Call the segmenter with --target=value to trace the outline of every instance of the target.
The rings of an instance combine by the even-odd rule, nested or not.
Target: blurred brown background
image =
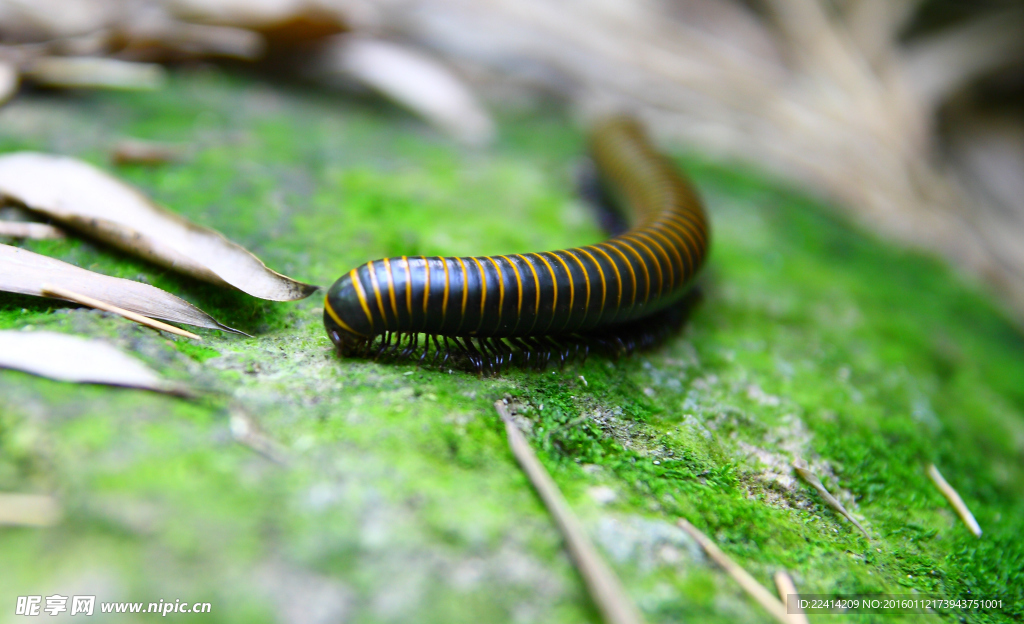
[[[556,97],[582,120],[610,110],[629,110],[644,120],[658,139],[686,143],[697,151],[767,169],[837,203],[864,225],[888,237],[936,253],[987,284],[1020,322],[1024,319],[1024,3],[1017,1],[885,0],[0,0],[0,102],[16,96],[20,83],[62,88],[157,88],[163,77],[160,64],[217,58],[281,69],[330,84],[372,88],[403,104],[466,143],[485,144],[496,132],[487,108]]]

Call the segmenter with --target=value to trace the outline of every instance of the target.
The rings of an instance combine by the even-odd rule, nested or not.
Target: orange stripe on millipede
[[[387,319],[384,310],[382,298],[379,288],[373,261],[368,263],[369,271],[371,274],[371,282],[375,295],[379,311],[382,316],[382,320],[385,326],[387,326]]]
[[[472,259],[477,266],[480,274],[480,278],[482,285],[482,293],[480,305],[480,317],[477,328],[473,331],[474,334],[478,334],[482,326],[484,315],[487,292],[487,279],[482,265],[477,257],[472,257]]]
[[[448,306],[450,287],[450,277],[448,267],[448,263],[446,258],[441,258],[445,276],[444,288],[442,306],[442,319],[441,328],[446,324],[447,305]]]
[[[406,278],[405,282],[406,286],[406,296],[407,310],[410,320],[410,328],[412,324],[412,300],[411,277],[411,266],[407,257],[403,256],[401,257],[405,264],[406,274]]]
[[[584,307],[584,315],[580,322],[580,326],[583,326],[589,313],[589,309],[591,296],[591,290],[590,279],[587,271],[581,260],[575,255],[571,249],[567,249],[563,251],[566,253],[576,261],[580,268],[585,280],[586,292],[586,301]]]
[[[615,243],[620,244],[631,252],[636,257],[645,276],[645,296],[644,301],[645,305],[649,301],[650,291],[650,277],[646,263],[637,251],[629,244],[620,238],[615,238],[608,241],[609,246]]]
[[[330,305],[327,294],[325,295],[324,302],[324,306],[330,317],[345,330],[349,332],[362,337],[366,337],[365,335],[354,330],[339,317]]]
[[[503,304],[505,293],[503,278],[503,275],[500,266],[492,256],[488,256],[487,259],[489,259],[496,269],[498,277],[499,292],[498,322],[495,328],[500,330],[503,310]]]
[[[567,274],[570,290],[570,299],[569,312],[566,320],[562,327],[559,331],[563,331],[571,319],[574,305],[574,284],[571,273],[569,270],[568,266],[557,253],[551,253],[551,255],[561,263]]]
[[[359,280],[357,269],[350,270],[350,277],[357,295],[360,301],[361,306],[366,315],[371,327],[371,331],[373,331],[374,323],[371,312],[370,312],[365,292],[362,285]]]
[[[628,259],[619,249],[614,246],[609,244],[610,241],[596,245],[597,248],[607,247],[617,253],[623,260],[629,270],[632,282],[632,300],[629,308],[630,312],[635,308],[638,286],[635,273],[631,264]],[[618,273],[617,267],[616,272]]]
[[[528,329],[527,334],[531,334],[536,325],[539,314],[539,309],[541,297],[539,286],[539,278],[535,268],[530,260],[524,256],[517,254],[517,257],[521,258],[529,267],[534,278],[536,298],[534,319],[529,330]]]
[[[425,282],[423,304],[423,322],[420,329],[426,329],[428,318],[427,314],[431,282],[429,260],[425,257],[419,257],[424,261],[425,275]]]
[[[664,281],[660,261],[655,253],[644,243],[638,240],[639,234],[638,230],[624,234],[621,238],[622,238],[642,247],[650,256],[656,268],[659,280],[658,287],[658,296],[660,297],[663,291]]]
[[[385,258],[383,260],[387,274],[389,298],[395,319],[396,325],[398,324],[398,316],[393,274],[389,259]]]
[[[669,250],[675,258],[681,271],[685,273],[685,269],[682,259],[674,245],[668,240],[659,227],[646,228],[642,235],[652,237],[651,240],[655,237],[659,239],[658,245],[664,253],[665,249]],[[670,278],[670,288],[673,289],[677,286],[681,286],[682,282],[677,282],[675,275],[675,264],[669,260]]]
[[[516,322],[511,332],[513,335],[518,327],[521,317],[523,297],[523,291],[520,272],[518,266],[509,258],[505,256],[500,256],[503,258],[512,266],[516,276],[518,291],[517,311]]]
[[[551,275],[554,293],[552,307],[552,317],[549,321],[549,325],[545,329],[543,333],[547,333],[550,329],[550,327],[553,323],[555,315],[555,309],[557,304],[558,292],[557,278],[556,277],[552,267],[549,262],[545,259],[541,253],[533,253],[533,255],[539,258],[547,267]]]
[[[599,324],[603,317],[606,299],[606,293],[607,287],[604,272],[596,258],[585,248],[577,248],[582,252],[587,255],[589,259],[593,262],[598,271],[601,280],[602,290],[601,304],[599,310],[599,315],[597,323]]]
[[[454,333],[457,334],[461,329],[465,319],[468,299],[468,293],[469,289],[468,284],[468,274],[464,262],[460,257],[455,257],[460,266],[463,275],[462,290],[461,312],[459,322],[459,324]]]

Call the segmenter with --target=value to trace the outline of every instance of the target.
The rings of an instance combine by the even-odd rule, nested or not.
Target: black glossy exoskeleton
[[[597,335],[627,347],[631,345],[615,336],[615,328],[632,326],[680,301],[704,260],[708,242],[707,221],[696,193],[664,156],[654,151],[634,121],[619,116],[596,126],[589,148],[604,187],[623,199],[636,226],[600,244],[555,251],[482,257],[398,257],[371,261],[348,272],[332,286],[325,297],[325,324],[332,340],[345,353],[368,352],[376,337],[384,336],[375,351],[408,354],[417,349],[420,333],[433,341],[438,353],[451,353],[450,337],[456,350],[468,356],[475,367],[500,365],[517,350],[527,361],[533,352],[548,352],[554,344]]]

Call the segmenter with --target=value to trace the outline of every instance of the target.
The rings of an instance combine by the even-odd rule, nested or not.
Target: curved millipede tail
[[[405,359],[417,354],[420,362],[467,364],[478,372],[499,370],[513,361],[536,367],[584,356],[594,347],[620,354],[652,344],[681,323],[695,297],[688,287],[707,257],[708,224],[696,192],[666,157],[655,151],[635,120],[615,116],[595,126],[589,148],[603,191],[622,200],[633,228],[596,245],[544,252],[482,257],[398,257],[371,261],[348,272],[335,282],[325,297],[324,319],[328,334],[344,355]]]

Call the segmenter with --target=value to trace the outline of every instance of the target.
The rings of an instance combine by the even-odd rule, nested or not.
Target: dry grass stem
[[[127,164],[157,165],[180,161],[183,155],[182,149],[174,145],[134,139],[125,139],[118,142],[111,151],[111,159],[114,164],[122,165]]]
[[[824,486],[818,477],[810,470],[809,465],[803,460],[797,457],[792,464],[798,475],[815,488],[815,489],[828,505],[852,523],[855,527],[861,531],[869,541],[871,538],[867,530],[849,512]]]
[[[940,491],[953,507],[964,523],[975,537],[981,537],[982,530],[971,512],[955,489],[947,482],[934,464],[930,464],[927,470],[929,477]]]
[[[778,621],[782,624],[793,624],[783,603],[757,581],[744,569],[730,558],[722,551],[704,534],[683,518],[679,518],[676,523],[693,538],[703,549],[711,559],[726,571],[741,587],[745,591],[774,617]]]
[[[62,514],[60,506],[56,499],[47,495],[4,493],[0,493],[0,525],[17,526],[44,527],[53,526],[59,522]]]
[[[235,405],[230,409],[230,430],[235,440],[257,452],[273,462],[283,465],[289,464],[289,458],[286,449],[278,442],[267,436],[258,426],[251,416]]]
[[[798,599],[798,593],[792,579],[788,573],[783,570],[779,570],[774,574],[774,579],[780,599],[787,610],[789,624],[809,624],[807,616],[799,607],[799,605],[793,605],[791,610],[789,606],[789,596],[793,596],[794,600]]]
[[[643,621],[638,611],[618,579],[599,555],[553,481],[514,422],[505,401],[497,401],[494,406],[505,424],[509,445],[514,456],[557,524],[566,542],[567,547],[588,589],[590,596],[599,609],[606,624],[639,624]]]
[[[168,324],[152,319],[105,302],[62,288],[44,283],[42,287],[42,294],[71,301],[94,308],[117,314],[127,319],[151,328],[168,332],[176,335],[201,341],[202,337]]]

